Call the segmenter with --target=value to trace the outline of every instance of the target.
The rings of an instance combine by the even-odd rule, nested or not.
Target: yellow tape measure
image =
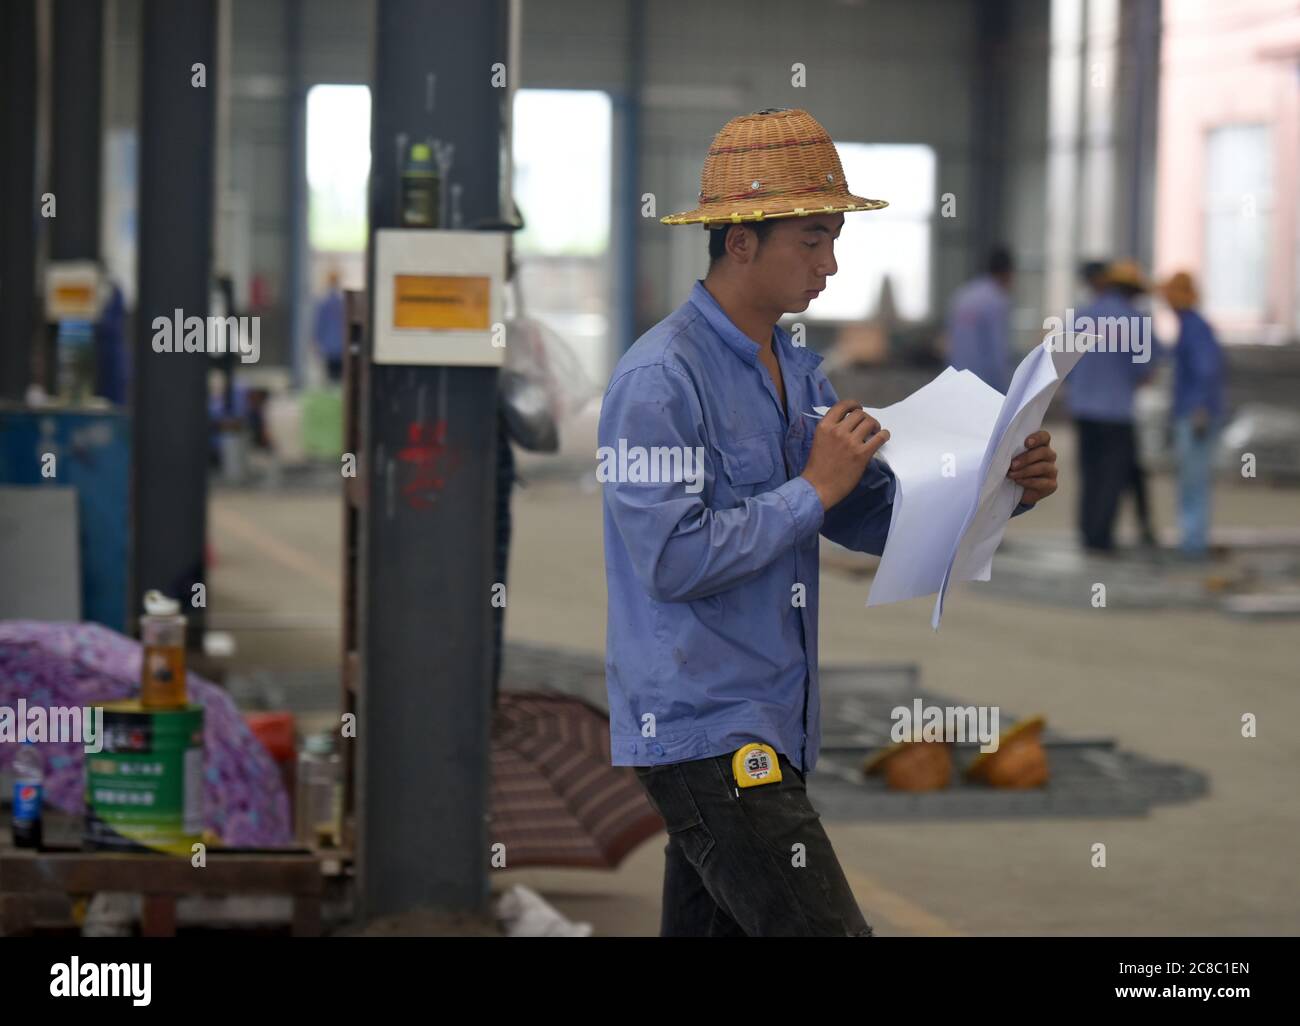
[[[760,743],[750,743],[737,750],[733,757],[732,768],[737,787],[744,788],[778,782],[783,780],[777,754],[771,746]]]

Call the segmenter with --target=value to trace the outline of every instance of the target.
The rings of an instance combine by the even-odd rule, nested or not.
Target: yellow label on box
[[[444,330],[487,330],[489,326],[489,300],[490,278],[485,276],[394,275],[393,327],[399,329]]]
[[[60,284],[55,286],[53,298],[56,303],[66,307],[71,306],[89,310],[93,310],[97,293],[92,285],[77,283],[79,284]]]

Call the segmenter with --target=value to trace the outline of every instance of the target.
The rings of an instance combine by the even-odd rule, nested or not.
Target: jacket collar
[[[689,302],[698,309],[729,350],[752,366],[758,361],[758,345],[734,324],[704,285],[703,281],[697,279],[690,294]],[[805,372],[810,372],[822,362],[822,356],[805,347],[794,345],[788,332],[777,323],[774,333],[785,365],[798,367]]]

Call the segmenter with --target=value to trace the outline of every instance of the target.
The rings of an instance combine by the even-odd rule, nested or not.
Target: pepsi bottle
[[[40,753],[31,741],[23,741],[14,760],[14,791],[12,833],[14,847],[40,849],[42,840],[43,765]]]

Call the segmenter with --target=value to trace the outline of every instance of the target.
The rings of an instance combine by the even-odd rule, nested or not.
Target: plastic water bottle
[[[431,147],[426,143],[416,143],[411,146],[407,160],[400,177],[400,218],[402,227],[439,228],[440,179],[434,169]]]
[[[335,750],[331,734],[320,734],[307,737],[297,765],[297,799],[295,805],[296,836],[300,844],[311,847],[337,847],[339,842],[341,803],[340,757]]]
[[[13,843],[16,848],[41,848],[42,838],[43,761],[40,752],[31,741],[23,741],[13,763],[14,781],[13,820],[12,829]]]

